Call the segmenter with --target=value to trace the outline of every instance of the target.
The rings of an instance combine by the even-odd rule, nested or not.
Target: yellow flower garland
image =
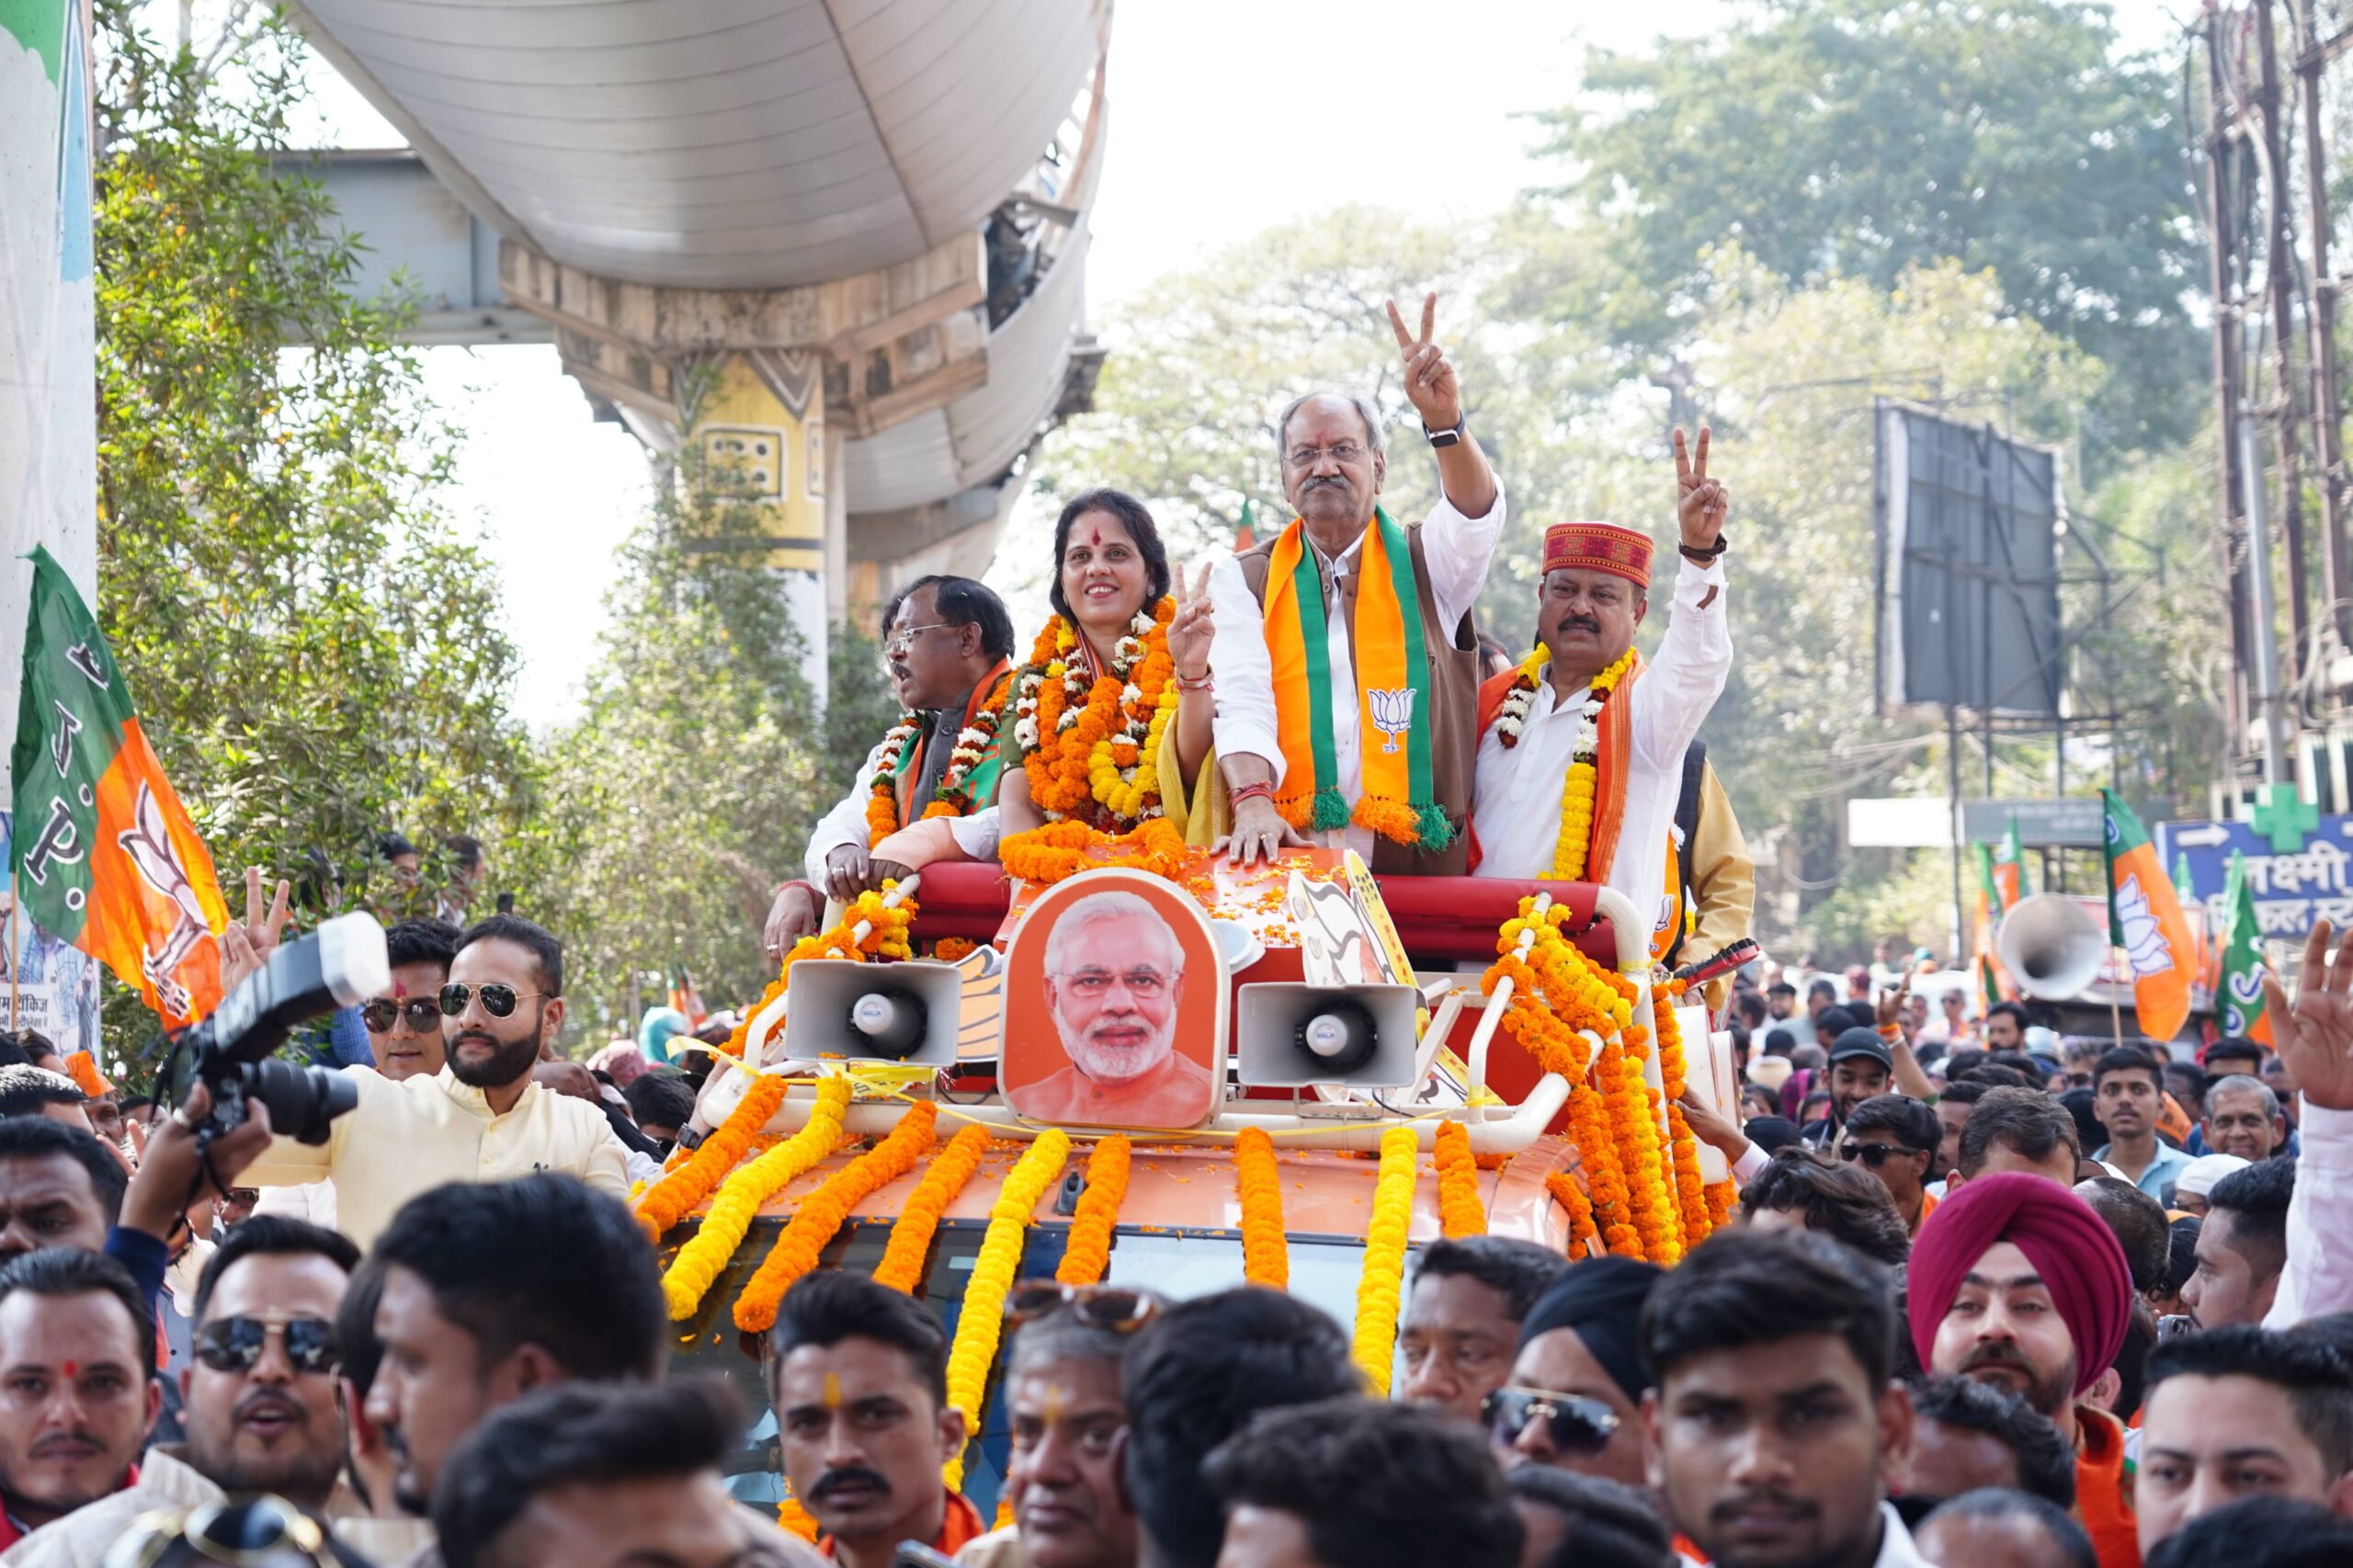
[[[1577,750],[1564,778],[1559,833],[1552,874],[1557,881],[1582,881],[1589,851],[1597,785],[1597,742]],[[1586,701],[1602,704],[1631,666],[1634,655],[1632,648],[1593,679]],[[1549,656],[1541,648],[1531,653],[1522,671],[1533,676]]]
[[[1288,1289],[1288,1250],[1281,1207],[1279,1176],[1271,1138],[1264,1128],[1251,1125],[1238,1133],[1234,1151],[1245,1282],[1279,1290]]]
[[[1108,1267],[1110,1241],[1129,1178],[1131,1147],[1127,1136],[1115,1134],[1097,1142],[1086,1167],[1086,1184],[1066,1238],[1064,1255],[1055,1275],[1058,1281],[1070,1285],[1098,1284]]]
[[[933,1145],[938,1107],[928,1099],[910,1105],[890,1133],[875,1146],[829,1176],[817,1189],[800,1199],[790,1220],[738,1298],[733,1316],[739,1330],[763,1333],[774,1325],[783,1293],[816,1267],[823,1250],[846,1221],[851,1207],[910,1170]]]
[[[1487,1233],[1487,1219],[1477,1192],[1478,1173],[1466,1130],[1460,1122],[1446,1120],[1438,1125],[1435,1152],[1438,1173],[1442,1235],[1449,1239]]]
[[[965,1291],[948,1365],[948,1403],[966,1414],[968,1435],[978,1436],[987,1391],[985,1382],[1002,1335],[1005,1302],[1018,1267],[1024,1236],[1036,1204],[1059,1176],[1069,1155],[1072,1141],[1060,1128],[1049,1128],[1037,1138],[1004,1180]],[[944,1482],[952,1492],[961,1486],[964,1456],[961,1449],[944,1466]]]
[[[1388,1398],[1403,1289],[1403,1267],[1408,1241],[1418,1161],[1418,1142],[1411,1127],[1399,1126],[1383,1132],[1358,1290],[1352,1356],[1375,1398]]]
[[[849,1078],[835,1074],[822,1081],[807,1123],[789,1140],[735,1171],[721,1186],[695,1235],[684,1244],[661,1283],[674,1322],[690,1317],[742,1240],[761,1204],[827,1155],[842,1142],[844,1116],[852,1093]]]

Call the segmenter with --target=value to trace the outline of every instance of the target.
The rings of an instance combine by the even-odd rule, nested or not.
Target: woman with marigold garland
[[[1724,602],[1723,531],[1730,491],[1706,472],[1711,432],[1703,427],[1691,449],[1675,431],[1680,556],[1669,623],[1655,663],[1645,665],[1631,645],[1646,610],[1654,545],[1642,531],[1608,523],[1563,523],[1546,530],[1536,649],[1518,669],[1489,680],[1481,690],[1473,833],[1476,876],[1603,882],[1624,893],[1645,918],[1660,908],[1667,888],[1673,820],[1684,755],[1727,679],[1733,658]]]
[[[826,902],[843,904],[938,859],[995,859],[997,850],[997,732],[1010,700],[1013,625],[995,593],[971,578],[927,575],[906,586],[884,608],[885,668],[904,711],[868,756],[846,798],[816,823],[806,852],[807,878],[778,889],[763,935],[770,959],[781,959],[794,942],[819,930]]]
[[[998,798],[1002,828],[1008,836],[1066,822],[1105,835],[1124,835],[1162,814],[1162,771],[1173,767],[1188,785],[1210,746],[1212,707],[1208,670],[1212,616],[1206,593],[1172,577],[1165,550],[1148,508],[1124,492],[1106,488],[1084,492],[1065,505],[1056,524],[1051,601],[1055,614],[1037,637],[1029,661],[1016,673]]]

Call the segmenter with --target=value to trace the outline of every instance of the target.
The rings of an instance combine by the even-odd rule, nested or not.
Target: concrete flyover
[[[746,476],[769,562],[790,576],[821,674],[825,619],[870,611],[897,584],[926,570],[979,571],[987,562],[1037,441],[1061,418],[1088,405],[1099,355],[1084,324],[1087,222],[1108,138],[1104,72],[1111,0],[296,0],[292,13],[316,47],[405,137],[413,152],[318,154],[347,222],[426,292],[423,342],[551,341],[597,409],[665,449],[692,440]]]

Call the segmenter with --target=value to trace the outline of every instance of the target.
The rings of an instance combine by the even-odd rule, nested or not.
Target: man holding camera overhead
[[[439,1072],[394,1081],[366,1069],[347,1069],[359,1088],[357,1108],[333,1121],[326,1142],[314,1146],[279,1136],[245,1174],[246,1181],[264,1186],[335,1179],[340,1228],[365,1249],[408,1199],[448,1183],[501,1181],[549,1170],[572,1176],[617,1199],[627,1199],[625,1151],[597,1108],[533,1083],[533,1066],[560,1029],[564,1009],[562,947],[549,932],[519,916],[495,914],[463,932],[439,997],[448,1058]]]

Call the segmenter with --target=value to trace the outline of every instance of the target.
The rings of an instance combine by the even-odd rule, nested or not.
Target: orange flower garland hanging
[[[873,1277],[877,1282],[904,1293],[913,1293],[921,1281],[929,1247],[945,1209],[970,1180],[991,1140],[984,1128],[969,1124],[932,1160],[917,1187],[902,1207]]]
[[[646,1192],[636,1207],[636,1217],[653,1243],[705,1199],[743,1159],[756,1138],[784,1101],[788,1086],[783,1077],[761,1075],[749,1086],[735,1108],[686,1161]]]
[[[749,1229],[760,1205],[832,1153],[843,1140],[843,1119],[853,1090],[848,1077],[833,1074],[820,1083],[806,1124],[792,1137],[737,1170],[722,1183],[697,1233],[680,1248],[661,1283],[674,1322],[690,1317]]]
[[[800,938],[786,954],[776,975],[755,1004],[745,1009],[732,1034],[717,1050],[741,1060],[752,1020],[776,998],[786,994],[791,964],[803,960],[827,958],[859,960],[870,956],[901,960],[913,956],[908,933],[918,906],[912,897],[888,906],[883,899],[898,883],[891,880],[881,890],[865,892],[845,909],[841,920],[826,931]],[[863,941],[853,939],[853,933],[861,921],[870,927]]]
[[[1435,1148],[1442,1234],[1449,1239],[1487,1233],[1487,1218],[1478,1197],[1478,1174],[1466,1130],[1459,1121],[1444,1120],[1438,1125]]]
[[[1729,1222],[1731,1213],[1738,1199],[1738,1187],[1728,1176],[1725,1180],[1706,1185],[1704,1193],[1711,1228],[1722,1228]]]
[[[970,794],[972,778],[992,752],[1014,682],[1010,673],[999,677],[972,716],[972,722],[957,732],[949,764],[922,819],[964,815],[974,807]],[[874,762],[865,815],[872,845],[903,827],[896,793],[899,767],[906,748],[922,729],[919,716],[903,711],[898,722],[887,731]]]
[[[1564,1251],[1574,1260],[1589,1255],[1587,1243],[1598,1237],[1591,1204],[1586,1194],[1569,1173],[1555,1171],[1545,1177],[1548,1192],[1562,1204],[1569,1218],[1570,1236]]]
[[[815,1268],[824,1246],[841,1228],[853,1206],[912,1169],[935,1142],[938,1108],[932,1101],[918,1101],[910,1106],[892,1131],[879,1144],[835,1173],[799,1202],[790,1220],[739,1297],[733,1313],[737,1327],[747,1332],[764,1332],[774,1325],[781,1296],[799,1279]]]
[[[1093,820],[1096,824],[1123,828],[1157,816],[1161,806],[1157,769],[1158,744],[1179,700],[1165,634],[1176,607],[1165,597],[1132,620],[1130,634],[1119,640],[1110,666],[1089,682],[1077,632],[1058,614],[1043,628],[1017,679],[1014,735],[1035,803],[1051,822]]]
[[[1687,1061],[1675,1008],[1676,993],[1665,985],[1654,985],[1652,999],[1653,1017],[1670,1133],[1672,1169],[1686,1251],[1711,1233],[1712,1226],[1699,1174],[1696,1139],[1678,1103],[1687,1089]]]
[[[1250,1126],[1239,1132],[1234,1146],[1245,1282],[1281,1290],[1288,1289],[1288,1251],[1282,1214],[1279,1176],[1271,1138],[1263,1127]]]
[[[1028,832],[1008,835],[1000,843],[1000,861],[1008,875],[1035,885],[1049,885],[1078,872],[1108,867],[1141,869],[1172,881],[1193,852],[1186,844],[1181,830],[1162,817],[1154,817],[1124,835],[1109,836],[1076,821],[1051,823]],[[1099,856],[1092,852],[1101,847],[1113,853]]]
[[[1063,1256],[1054,1278],[1068,1286],[1098,1284],[1108,1267],[1110,1242],[1130,1176],[1131,1144],[1126,1136],[1114,1134],[1096,1143],[1086,1166],[1086,1183],[1068,1232]]]

